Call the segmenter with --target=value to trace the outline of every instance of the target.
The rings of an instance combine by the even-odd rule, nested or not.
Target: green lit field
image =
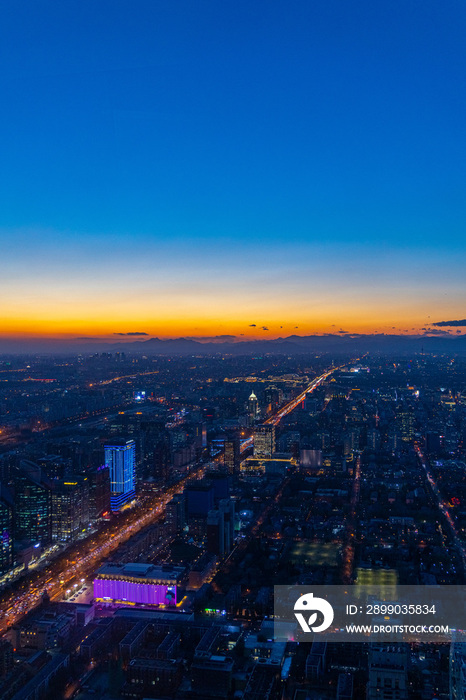
[[[312,567],[336,567],[338,564],[338,558],[339,546],[332,543],[296,542],[292,547],[289,556],[290,561],[299,566],[304,565]]]
[[[369,569],[357,568],[355,580],[357,586],[374,586],[382,588],[387,587],[396,586],[398,582],[398,576],[396,570],[392,569]]]

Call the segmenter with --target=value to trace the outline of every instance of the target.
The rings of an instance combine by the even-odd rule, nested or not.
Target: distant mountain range
[[[352,355],[366,352],[408,354],[423,351],[427,353],[444,353],[466,355],[466,334],[457,336],[447,335],[425,336],[392,335],[378,334],[356,335],[328,335],[293,336],[283,338],[232,342],[202,342],[194,339],[180,338],[164,340],[157,338],[114,343],[90,339],[76,340],[72,342],[49,339],[23,341],[0,339],[0,354],[25,354],[29,353],[50,354],[89,354],[97,352],[123,352],[130,354],[153,356],[158,355],[211,355],[218,354],[249,355],[269,353],[290,355],[307,353],[326,352],[338,355]]]

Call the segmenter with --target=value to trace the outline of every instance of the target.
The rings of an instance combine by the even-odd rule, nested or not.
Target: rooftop
[[[155,581],[174,581],[179,579],[184,572],[184,567],[170,566],[159,566],[141,563],[130,563],[124,564],[106,563],[97,570],[96,577],[129,578],[149,579]]]

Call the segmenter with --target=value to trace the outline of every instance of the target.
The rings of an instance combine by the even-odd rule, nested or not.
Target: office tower
[[[89,518],[92,523],[110,511],[110,477],[108,467],[103,466],[93,470],[88,473],[89,481]]]
[[[110,476],[111,510],[115,512],[119,510],[134,498],[135,494],[135,464],[136,460],[134,440],[113,440],[111,444],[105,445],[105,466],[108,467]]]
[[[298,456],[299,452],[300,442],[300,435],[299,431],[287,431],[280,439],[278,442],[280,452],[292,453],[293,455]]]
[[[206,518],[209,511],[213,509],[214,505],[214,488],[210,482],[203,481],[196,484],[191,484],[186,488],[185,492],[187,499],[187,511],[188,517],[202,517]]]
[[[7,488],[0,484],[0,573],[5,572],[12,568],[14,555],[13,544],[13,516],[14,504],[12,495]]]
[[[252,391],[248,401],[248,421],[250,426],[254,425],[259,412],[258,407],[258,400],[256,395]]]
[[[405,407],[401,407],[397,412],[396,417],[397,431],[401,434],[401,438],[403,442],[410,442],[414,437],[414,426],[415,420],[413,411]]]
[[[274,386],[270,386],[265,389],[264,395],[265,403],[267,408],[267,412],[270,412],[276,409],[279,405],[282,399],[282,391],[278,389]]]
[[[206,526],[207,552],[221,556],[225,555],[224,538],[224,518],[223,513],[218,510],[212,510],[208,513]]]
[[[43,475],[41,468],[36,464],[27,460],[21,460],[20,465],[15,471],[13,477],[15,509],[16,514],[15,521],[15,539],[29,541],[35,544],[47,545],[51,538],[51,484]]]
[[[229,473],[235,473],[239,471],[240,465],[240,443],[239,436],[237,435],[230,437],[226,437],[224,445],[224,464]]]
[[[217,509],[209,511],[207,518],[206,528],[207,548],[208,552],[221,556],[228,554],[232,549],[234,538],[234,502],[229,499],[223,499],[219,501]]]
[[[57,480],[53,485],[51,493],[51,518],[52,540],[58,542],[74,542],[82,531],[87,529],[89,522],[89,506],[87,480],[76,477],[70,477],[63,480]]]
[[[254,457],[270,458],[275,451],[275,426],[273,425],[264,424],[254,428]]]
[[[181,531],[186,526],[186,499],[184,494],[177,494],[167,503],[166,510],[166,525],[168,534],[174,535]]]
[[[51,479],[60,479],[64,478],[66,467],[66,460],[60,456],[54,455],[47,455],[37,460],[37,464],[43,469],[45,474]]]
[[[205,477],[206,482],[210,482],[214,490],[214,501],[216,505],[220,499],[228,499],[230,496],[230,477],[228,473],[211,470],[207,470]]]
[[[218,507],[219,512],[223,515],[224,545],[224,549],[225,553],[229,553],[233,549],[234,539],[235,515],[235,506],[234,501],[229,498],[220,500]]]

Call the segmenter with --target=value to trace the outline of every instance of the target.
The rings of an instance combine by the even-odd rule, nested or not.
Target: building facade
[[[119,511],[122,507],[133,499],[135,495],[135,476],[136,450],[134,440],[115,440],[110,444],[105,445],[105,466],[109,468],[110,482],[110,495],[111,510],[115,512]]]

